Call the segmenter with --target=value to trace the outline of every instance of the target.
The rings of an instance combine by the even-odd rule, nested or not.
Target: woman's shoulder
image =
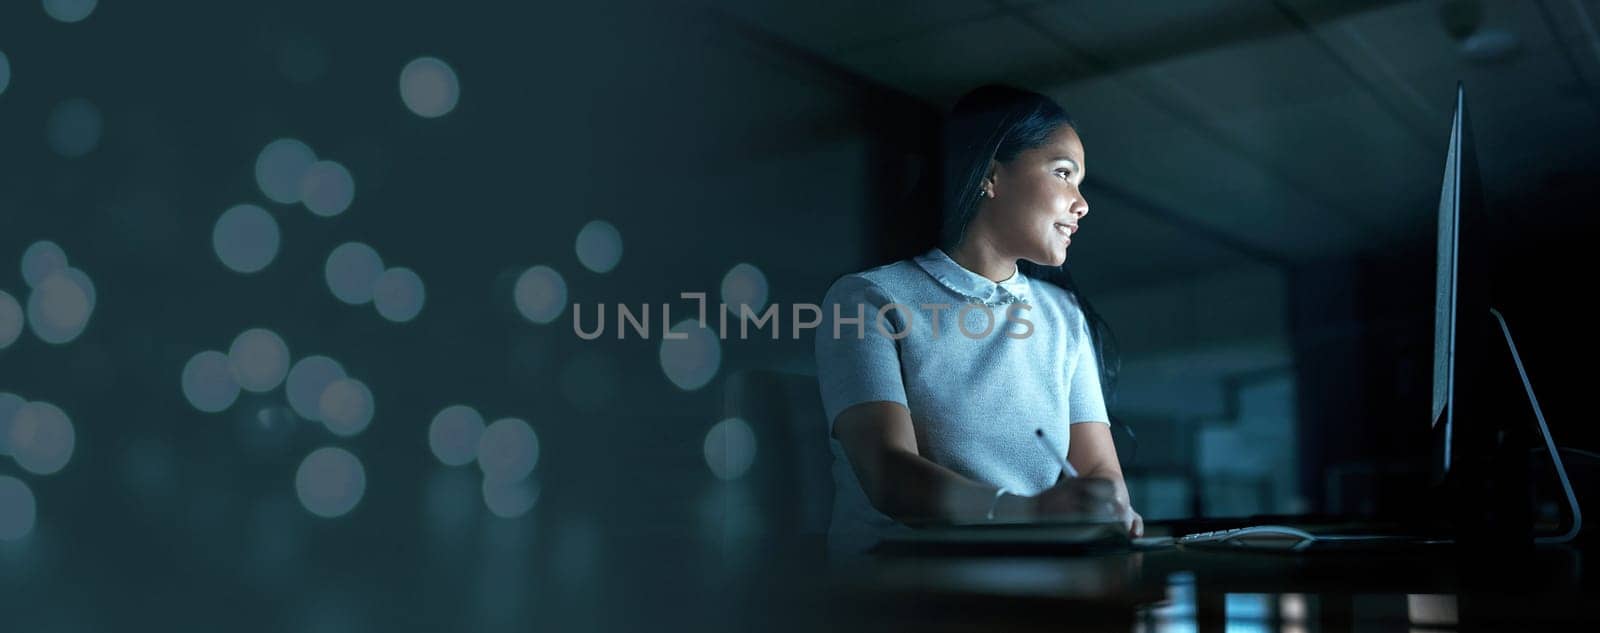
[[[873,291],[889,295],[905,288],[915,280],[914,274],[916,267],[912,259],[909,258],[842,275],[833,281],[828,291],[828,296],[836,296],[848,292]]]

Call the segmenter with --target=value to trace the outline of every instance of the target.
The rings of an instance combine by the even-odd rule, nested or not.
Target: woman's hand
[[[1124,524],[1128,529],[1129,538],[1138,538],[1143,536],[1144,530],[1144,526],[1142,516],[1127,505],[1123,503],[1124,512],[1120,515]]]
[[[1123,524],[1131,538],[1142,537],[1144,532],[1143,518],[1131,506],[1116,497],[1116,487],[1110,480],[1095,478],[1064,478],[1051,488],[1028,499],[1030,518],[1041,519],[1090,520],[1118,520]]]
[[[1120,507],[1115,497],[1115,487],[1110,480],[1096,478],[1064,478],[1048,489],[1030,498],[1030,513],[1034,519],[1101,520],[1119,518],[1125,506]]]

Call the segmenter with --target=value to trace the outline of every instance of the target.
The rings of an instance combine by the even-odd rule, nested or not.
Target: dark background
[[[1069,265],[1119,335],[1124,372],[1114,411],[1139,437],[1123,451],[1135,504],[1150,520],[1309,512],[1384,515],[1415,503],[1429,418],[1435,216],[1456,82],[1465,82],[1489,204],[1509,222],[1494,257],[1498,296],[1559,444],[1575,449],[1568,467],[1591,470],[1597,442],[1584,402],[1594,345],[1587,310],[1600,126],[1600,7],[1593,2],[1025,2],[591,3],[537,7],[487,3],[103,2],[81,23],[54,21],[35,0],[0,5],[0,49],[11,70],[0,82],[0,264],[0,288],[25,306],[30,292],[17,266],[29,244],[52,239],[95,284],[98,300],[86,330],[67,344],[45,344],[29,328],[0,352],[0,390],[62,407],[75,427],[76,450],[61,472],[37,476],[0,457],[0,474],[23,481],[37,502],[37,520],[22,539],[0,542],[0,625],[9,630],[242,628],[272,630],[721,628],[774,617],[754,596],[811,568],[766,535],[785,531],[795,491],[784,487],[784,432],[753,418],[754,462],[728,481],[708,469],[707,434],[728,415],[729,377],[753,370],[814,374],[809,337],[788,341],[789,305],[819,301],[833,277],[903,256],[935,218],[926,190],[939,116],[964,89],[993,80],[1047,92],[1075,116],[1086,144],[1091,211]],[[660,338],[579,340],[568,308],[550,325],[524,320],[511,300],[516,277],[532,265],[549,265],[565,278],[569,305],[672,303],[676,320],[693,311],[677,294],[704,291],[715,304],[724,275],[739,262],[758,268],[782,317],[785,339],[721,340],[711,381],[686,391],[663,375]],[[294,359],[328,354],[373,390],[376,414],[366,431],[345,439],[285,412],[283,390],[243,395],[223,414],[197,412],[180,389],[183,364],[254,326],[279,333]],[[484,507],[476,466],[446,467],[428,449],[428,422],[446,405],[526,420],[538,435],[537,502],[525,515],[502,519]],[[331,219],[266,199],[253,177],[257,153],[276,138],[298,138],[354,175],[354,204]],[[388,265],[415,269],[427,287],[421,315],[404,324],[334,299],[321,277],[327,252],[351,239],[374,245]],[[364,464],[366,491],[352,512],[327,520],[304,510],[293,483],[300,460],[322,445],[348,449]],[[211,247],[211,228],[222,211],[246,202],[269,210],[283,235],[272,264],[252,275],[224,269]],[[460,103],[441,118],[417,117],[398,98],[399,69],[423,55],[445,60],[459,77]],[[52,112],[70,98],[94,104],[103,130],[85,155],[63,157],[48,142]],[[616,269],[600,274],[580,264],[573,244],[581,227],[598,218],[617,227],[623,252]]]

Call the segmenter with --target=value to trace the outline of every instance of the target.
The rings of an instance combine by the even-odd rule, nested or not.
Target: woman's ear
[[[987,193],[987,197],[997,197],[997,171],[999,166],[998,162],[991,159],[985,175],[980,185],[982,190]]]

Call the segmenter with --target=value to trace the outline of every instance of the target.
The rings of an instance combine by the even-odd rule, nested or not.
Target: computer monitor
[[[1581,512],[1511,335],[1511,329],[1495,304],[1492,253],[1502,250],[1493,244],[1504,234],[1504,225],[1486,206],[1464,86],[1459,83],[1438,210],[1431,421],[1434,485],[1445,493],[1454,526],[1463,537],[1494,541],[1571,540],[1581,527]],[[1542,447],[1550,456],[1569,507],[1567,533],[1533,539],[1533,501],[1529,476],[1529,449],[1539,445],[1535,438],[1543,439]]]

